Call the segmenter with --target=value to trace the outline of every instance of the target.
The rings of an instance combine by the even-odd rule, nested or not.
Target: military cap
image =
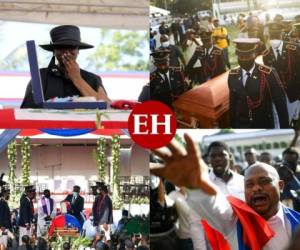
[[[26,185],[25,187],[24,185],[25,192],[35,192],[36,190],[35,186],[33,185]]]
[[[164,49],[159,49],[150,54],[153,58],[155,63],[166,63],[170,60],[169,59],[170,50]]]
[[[233,40],[233,41],[236,45],[236,50],[243,52],[251,52],[255,51],[255,50],[257,46],[260,41],[260,39],[256,38],[238,38]]]
[[[238,38],[233,40],[236,46],[236,50],[235,52],[238,57],[247,57],[251,56],[252,58],[252,54],[256,54],[258,45],[260,41],[260,39],[256,38]]]

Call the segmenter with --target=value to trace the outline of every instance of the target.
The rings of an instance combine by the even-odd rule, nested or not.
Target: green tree
[[[148,71],[148,64],[149,58],[144,56],[144,50],[149,48],[148,44],[149,36],[148,32],[125,31],[111,31],[104,29],[101,32],[101,36],[102,38],[97,47],[95,52],[88,58],[89,62],[89,66],[93,66],[95,71],[106,71],[114,70],[125,71],[131,70],[134,71]]]
[[[178,14],[183,14],[187,13],[190,14],[194,14],[198,11],[205,10],[211,10],[212,8],[212,1],[208,0],[203,1],[195,0],[175,0],[173,7],[174,12]]]

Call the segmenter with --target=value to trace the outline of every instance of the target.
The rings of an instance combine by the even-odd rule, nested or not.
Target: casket
[[[175,108],[175,112],[177,117],[178,127],[185,128],[214,128],[218,127],[221,128],[225,128],[229,127],[229,100],[228,77],[229,71],[228,71],[210,80],[199,86],[197,86],[181,95],[173,104]]]

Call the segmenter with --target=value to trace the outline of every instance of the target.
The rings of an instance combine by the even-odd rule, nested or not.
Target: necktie
[[[277,54],[277,60],[278,62],[281,58],[280,52],[279,49],[276,50]]]
[[[250,72],[247,72],[246,74],[247,76],[244,87],[246,88],[249,83],[250,79],[251,79],[251,75]]]
[[[167,74],[166,73],[163,73],[165,82],[167,83],[170,88],[171,91],[171,87]]]

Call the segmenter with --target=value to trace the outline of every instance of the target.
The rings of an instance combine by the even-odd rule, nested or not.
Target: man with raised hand
[[[189,188],[189,193],[188,202],[191,207],[207,220],[211,227],[217,230],[224,236],[227,241],[222,242],[222,249],[281,250],[286,248],[290,240],[293,233],[300,222],[300,214],[282,205],[279,200],[280,192],[284,186],[283,181],[279,180],[278,174],[274,168],[264,163],[256,163],[247,170],[245,174],[245,197],[246,203],[236,198],[229,196],[226,198],[222,192],[209,181],[207,173],[207,166],[201,158],[199,148],[189,135],[185,134],[186,150],[180,148],[173,143],[168,144],[167,147],[170,151],[157,150],[153,151],[164,160],[165,166],[155,166],[151,168],[151,173],[166,179],[178,186],[184,186]]]

